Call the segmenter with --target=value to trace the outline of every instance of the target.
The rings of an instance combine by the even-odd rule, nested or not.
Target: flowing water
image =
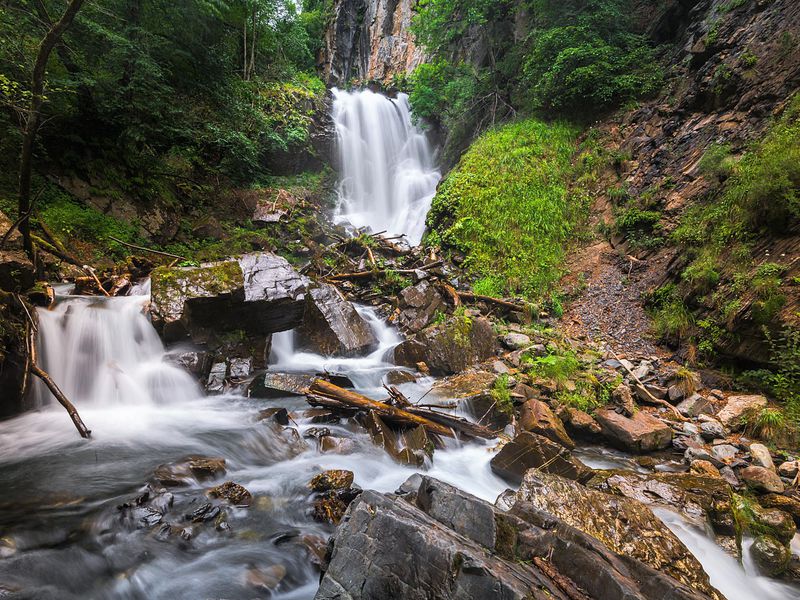
[[[374,232],[385,232],[392,235],[405,234],[410,245],[417,245],[421,240],[425,227],[425,219],[441,175],[434,162],[434,154],[425,135],[412,121],[408,97],[400,93],[394,100],[367,90],[355,92],[334,90],[333,119],[335,123],[338,146],[338,157],[341,179],[338,192],[339,198],[337,221],[349,223],[358,228],[367,226]]]
[[[360,487],[393,492],[415,470],[395,463],[360,430],[344,422],[325,426],[351,441],[350,454],[321,453],[312,439],[304,446],[258,418],[262,409],[281,405],[290,410],[301,434],[318,425],[301,413],[307,406],[302,398],[255,400],[237,392],[207,398],[193,378],[172,363],[145,312],[150,283],[135,285],[133,296],[120,298],[59,296],[53,309],[40,311],[39,360],[79,409],[93,439],[80,440],[64,410],[37,384],[38,409],[0,424],[0,596],[64,599],[254,598],[265,594],[253,587],[253,574],[285,572],[273,595],[278,598],[312,598],[320,575],[309,559],[308,545],[325,540],[333,528],[313,521],[309,513],[307,482],[323,469],[349,469]],[[438,178],[426,140],[411,123],[406,97],[391,100],[370,92],[336,93],[335,115],[343,166],[340,213],[356,225],[392,232],[407,232],[412,243],[421,238],[425,214]],[[171,535],[145,523],[135,508],[119,508],[138,496],[159,465],[181,460],[190,454],[225,458],[226,478],[244,486],[255,496],[250,508],[229,508],[217,524],[191,525],[183,518],[205,502],[204,492],[211,484],[174,488],[174,505],[166,519],[177,527]],[[348,375],[358,391],[381,398],[383,378],[392,367],[390,356],[400,337],[369,308],[358,307],[381,343],[369,356],[353,358],[327,357],[295,350],[292,331],[274,335],[270,370],[310,373],[327,372]],[[731,600],[789,598],[797,591],[774,581],[754,576],[725,555],[702,531],[667,512],[658,514],[702,561],[716,584]],[[492,443],[452,444],[436,452],[428,473],[491,502],[508,486],[489,470]],[[632,467],[631,457],[600,449],[586,448],[579,455],[590,465]],[[400,387],[412,401],[426,393],[433,380],[425,379]]]

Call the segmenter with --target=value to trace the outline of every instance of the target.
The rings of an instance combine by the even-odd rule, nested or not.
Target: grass
[[[502,374],[497,377],[491,389],[491,395],[498,410],[508,415],[513,415],[513,411],[514,407],[509,388],[509,374]]]
[[[580,361],[574,352],[570,350],[563,350],[551,348],[551,352],[548,355],[531,359],[523,356],[523,361],[530,365],[529,373],[535,377],[552,380],[558,387],[562,387],[572,378],[577,374],[580,369]]]
[[[562,122],[546,123],[536,120],[525,120],[490,131],[481,136],[464,155],[455,170],[445,179],[435,197],[428,221],[432,231],[427,241],[461,253],[466,257],[464,267],[475,277],[479,289],[488,295],[519,294],[535,301],[548,295],[562,274],[566,246],[583,210],[579,202],[572,202],[569,187],[573,169],[571,159],[576,149],[577,128]]]

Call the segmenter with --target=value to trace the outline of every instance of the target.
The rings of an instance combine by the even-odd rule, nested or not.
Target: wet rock
[[[437,312],[444,308],[444,301],[441,295],[428,281],[424,280],[417,284],[406,288],[401,291],[398,298],[400,311],[396,322],[403,330],[415,333],[420,331],[430,324]]]
[[[271,399],[289,396],[304,396],[309,386],[317,379],[315,376],[295,373],[285,373],[268,371],[264,375],[260,375],[255,378],[248,388],[248,396],[254,398]]]
[[[373,443],[382,448],[396,461],[411,466],[422,467],[429,463],[434,451],[433,443],[429,438],[425,429],[421,426],[397,433],[393,430],[374,412],[370,412],[365,418],[364,425],[370,433]]]
[[[753,464],[770,470],[775,471],[775,467],[769,449],[761,443],[754,443],[750,445],[749,450]]]
[[[206,379],[209,373],[211,366],[212,357],[210,353],[203,351],[186,351],[167,355],[167,360],[202,380]]]
[[[386,374],[386,383],[389,385],[401,385],[405,383],[411,383],[416,382],[416,376],[411,371],[396,369]]]
[[[354,480],[354,476],[353,472],[345,470],[328,470],[314,477],[309,483],[309,487],[316,492],[325,492],[335,490],[349,489],[352,485]]]
[[[690,473],[659,472],[646,474],[617,470],[596,471],[587,486],[607,493],[624,496],[648,505],[665,506],[680,512],[693,521],[702,520],[711,524],[715,532],[722,535],[735,535],[734,522],[730,504],[730,488],[717,471],[715,476],[707,476]]]
[[[252,373],[253,365],[253,360],[249,357],[244,358],[230,358],[228,361],[228,374],[229,378],[237,380],[245,379]]]
[[[279,407],[272,407],[259,412],[258,420],[263,421],[269,421],[282,426],[288,426],[290,422],[288,412],[285,408]]]
[[[322,284],[307,293],[305,313],[301,327],[296,331],[301,345],[324,355],[354,356],[367,353],[377,347],[378,341],[368,324],[360,315],[352,304],[343,298],[335,286],[328,284]]]
[[[565,421],[566,428],[575,436],[593,438],[601,433],[602,429],[595,419],[587,413],[578,409],[569,406],[566,411],[567,417]]]
[[[696,393],[681,401],[676,408],[681,414],[687,417],[695,417],[703,413],[710,413],[713,409],[711,402],[705,397]]]
[[[246,580],[248,585],[254,588],[270,592],[276,589],[287,574],[286,568],[282,565],[274,565],[264,568],[260,568],[252,566],[247,569]]]
[[[591,597],[600,600],[619,600],[651,597],[678,600],[700,599],[700,595],[672,579],[637,561],[616,555],[592,538],[556,519],[522,503],[514,505],[515,514],[509,514],[458,489],[428,477],[413,476],[401,486],[400,496],[366,491],[351,506],[332,543],[331,559],[316,596],[317,600],[349,598],[355,600],[453,598],[503,598],[507,600],[540,600],[567,599],[566,590],[575,598]]]
[[[223,392],[225,388],[225,383],[228,367],[226,362],[218,362],[211,366],[206,385],[206,391],[210,394],[219,394]]]
[[[172,463],[161,465],[154,470],[154,479],[162,485],[170,487],[187,486],[194,482],[201,482],[217,478],[226,473],[226,461],[222,458],[216,458],[196,456],[190,456],[183,460]]]
[[[583,482],[591,478],[592,470],[577,459],[573,457],[565,447],[538,434],[529,432],[524,432],[517,435],[514,439],[503,446],[499,453],[492,458],[490,465],[493,472],[507,480],[514,483],[519,483],[528,469],[536,469],[555,474],[571,479]]]
[[[458,373],[493,356],[496,350],[496,340],[492,325],[488,319],[481,317],[475,318],[463,316],[456,316],[443,323],[429,327],[403,342],[394,349],[394,356],[396,364],[409,367],[414,367],[423,362],[433,375],[450,375]]]
[[[450,400],[462,400],[486,395],[492,386],[496,378],[495,374],[482,370],[471,369],[461,373],[437,380],[433,385],[431,390],[430,395],[436,398],[440,398]]]
[[[727,483],[733,487],[737,488],[741,486],[741,482],[731,467],[727,466],[723,466],[719,468],[720,474]]]
[[[787,547],[771,536],[763,535],[759,535],[754,541],[750,549],[750,554],[762,572],[770,576],[776,576],[782,574],[788,566],[791,558],[791,552]]]
[[[726,427],[734,431],[741,429],[744,425],[745,420],[767,406],[767,400],[764,396],[758,395],[738,395],[729,397],[725,405],[716,416],[719,421]]]
[[[508,333],[501,338],[502,344],[511,351],[524,349],[530,346],[532,342],[529,336],[521,333]]]
[[[356,443],[352,439],[336,437],[328,435],[318,438],[318,444],[319,450],[324,453],[339,454],[351,454],[357,451],[358,447]]]
[[[210,522],[215,520],[221,515],[221,509],[219,506],[208,503],[204,503],[196,508],[192,513],[186,515],[186,520],[196,523]]]
[[[604,408],[595,412],[595,419],[601,427],[603,436],[613,445],[621,449],[637,453],[644,453],[662,449],[669,447],[672,441],[672,429],[667,425],[644,411],[639,410],[633,416],[629,418],[610,409]]]
[[[208,495],[213,498],[217,498],[225,500],[232,504],[240,506],[249,506],[252,501],[252,495],[247,489],[240,485],[229,481],[208,490]]]
[[[529,399],[520,408],[519,426],[521,430],[536,433],[545,437],[569,449],[575,449],[575,444],[567,433],[562,422],[543,401],[535,399]]]
[[[252,334],[266,334],[290,329],[300,324],[304,307],[303,300],[309,281],[295,271],[285,259],[274,254],[262,252],[244,255],[237,260],[206,264],[199,267],[168,268],[160,267],[152,272],[151,311],[154,325],[169,340],[176,340],[190,335],[202,342],[208,329],[217,332],[245,329]]]
[[[783,493],[785,487],[779,476],[775,472],[763,467],[755,466],[750,466],[739,471],[739,476],[750,489],[767,493]]]
[[[698,561],[674,534],[642,503],[622,496],[614,496],[585,487],[573,481],[531,470],[526,473],[517,495],[518,502],[526,502],[537,508],[601,541],[612,551],[641,561],[653,568],[661,571],[702,593],[715,597],[722,597],[711,587],[707,575]]]

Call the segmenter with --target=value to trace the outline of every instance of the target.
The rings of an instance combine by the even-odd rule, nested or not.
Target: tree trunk
[[[248,80],[252,79],[254,72],[255,60],[256,44],[257,34],[256,36],[257,26],[257,7],[254,2],[252,16],[251,41],[250,62],[248,74]]]
[[[29,114],[24,128],[20,160],[19,183],[19,199],[18,210],[21,221],[19,229],[23,237],[23,245],[31,260],[35,259],[30,233],[31,184],[33,153],[36,138],[41,120],[40,110],[44,99],[44,88],[46,67],[51,52],[73,20],[84,0],[71,0],[61,18],[49,30],[40,44],[33,72],[31,90],[32,95]]]

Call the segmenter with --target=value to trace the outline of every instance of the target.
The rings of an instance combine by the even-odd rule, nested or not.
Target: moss
[[[501,513],[495,513],[494,517],[495,523],[495,539],[494,552],[499,556],[507,560],[513,560],[517,559],[517,551],[516,553],[518,534],[518,530],[510,517]]]
[[[231,292],[244,286],[243,273],[237,261],[225,261],[216,263],[194,267],[175,268],[163,267],[156,268],[151,274],[151,280],[154,292],[169,297],[176,297],[188,290],[203,290],[209,295],[214,296]]]

